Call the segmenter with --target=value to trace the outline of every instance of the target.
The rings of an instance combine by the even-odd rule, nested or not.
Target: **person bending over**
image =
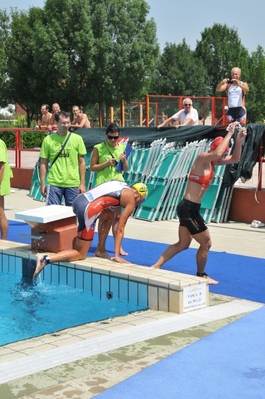
[[[131,263],[120,257],[120,249],[124,234],[125,226],[129,217],[133,212],[136,206],[142,203],[148,195],[148,191],[147,186],[143,183],[134,184],[131,188],[125,182],[119,181],[108,181],[84,193],[77,196],[73,203],[73,210],[77,217],[78,221],[78,227],[77,236],[75,241],[74,248],[62,251],[56,254],[49,256],[41,254],[37,255],[37,263],[33,277],[34,281],[46,264],[65,261],[71,262],[84,259],[91,246],[94,235],[95,222],[101,215],[105,223],[102,227],[102,234],[108,235],[114,215],[114,214],[109,208],[120,206],[124,208],[119,220],[115,237],[115,257],[112,259],[119,263]]]

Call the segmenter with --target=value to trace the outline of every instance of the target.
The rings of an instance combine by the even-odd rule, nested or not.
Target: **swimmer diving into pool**
[[[188,178],[188,182],[185,194],[183,199],[179,204],[177,208],[177,212],[179,219],[179,242],[169,246],[152,267],[153,268],[161,268],[163,264],[182,251],[188,249],[193,238],[198,242],[199,246],[196,256],[197,270],[197,276],[206,278],[209,284],[218,284],[218,281],[212,279],[205,273],[205,269],[209,251],[212,244],[210,234],[208,228],[199,212],[203,195],[204,195],[209,187],[211,182],[214,177],[214,167],[217,165],[224,165],[233,164],[239,162],[241,154],[242,142],[247,134],[246,128],[241,128],[238,132],[235,141],[235,147],[232,155],[228,155],[229,149],[228,144],[234,133],[235,129],[239,122],[234,122],[229,125],[228,132],[225,137],[216,137],[211,144],[209,152],[204,152],[198,155],[193,164]]]
[[[141,204],[147,198],[148,192],[147,186],[143,183],[136,183],[131,187],[122,181],[112,180],[114,181],[105,182],[86,192],[77,196],[73,203],[73,212],[77,215],[78,225],[77,236],[75,241],[74,248],[57,253],[49,256],[41,254],[37,255],[36,268],[32,278],[35,280],[41,271],[47,264],[65,261],[71,262],[84,259],[91,246],[94,234],[96,220],[99,218],[103,221],[101,230],[99,233],[99,241],[105,242],[115,215],[113,209],[120,206],[124,209],[118,222],[116,234],[114,238],[115,244],[115,254],[114,258],[106,257],[119,263],[131,263],[120,257],[120,249],[124,235],[124,230],[128,219],[134,211],[135,207]]]

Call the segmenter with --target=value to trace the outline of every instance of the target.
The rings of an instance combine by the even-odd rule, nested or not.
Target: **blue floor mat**
[[[158,399],[162,398],[173,399],[179,398],[184,399],[265,399],[265,307],[262,308],[236,321],[164,359],[100,394],[95,397],[102,399],[124,398],[129,399]]]

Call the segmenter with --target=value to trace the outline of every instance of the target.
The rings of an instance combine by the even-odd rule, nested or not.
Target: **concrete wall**
[[[31,186],[31,181],[33,173],[33,168],[18,168],[12,167],[13,174],[13,178],[11,180],[11,187],[23,189],[27,189],[29,190]]]
[[[265,223],[265,190],[256,191],[256,188],[234,188],[228,218],[228,220],[245,223],[250,223],[254,220],[258,220]],[[257,197],[258,202],[256,201],[255,196]]]

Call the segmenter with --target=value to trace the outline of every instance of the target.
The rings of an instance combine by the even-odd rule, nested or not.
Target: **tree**
[[[42,90],[45,95],[47,103],[59,102],[62,109],[69,110],[75,104],[80,104],[85,105],[88,101],[90,93],[90,89],[87,83],[88,78],[92,73],[95,67],[93,57],[96,51],[95,44],[91,27],[91,11],[89,2],[86,0],[47,0],[45,4],[41,18],[35,25],[35,33],[32,39],[36,56],[34,60],[35,69],[39,71],[39,77],[42,83]]]
[[[224,77],[228,77],[232,68],[237,66],[241,68],[247,82],[248,74],[248,69],[249,55],[247,50],[241,43],[236,29],[230,28],[226,25],[215,24],[210,28],[206,28],[201,34],[201,40],[197,42],[195,50],[195,56],[202,61],[207,71],[208,77],[208,82],[210,89],[210,95],[215,96],[215,89],[217,85]]]
[[[37,56],[35,50],[32,39],[35,33],[35,23],[39,20],[42,10],[38,8],[31,8],[29,13],[15,10],[11,12],[10,32],[6,40],[6,73],[8,76],[5,89],[5,95],[12,103],[17,103],[26,111],[27,117],[27,123],[30,127],[30,122],[39,109],[40,105],[44,100],[44,96],[42,96],[42,84],[41,73],[36,67],[35,60]]]
[[[144,0],[81,0],[46,0],[44,9],[36,8],[30,8],[28,12],[12,11],[9,36],[7,40],[7,48],[6,57],[7,61],[6,70],[8,74],[8,88],[7,93],[10,99],[19,104],[26,110],[29,124],[30,120],[38,111],[42,103],[48,103],[59,102],[63,109],[68,110],[75,104],[86,106],[96,103],[109,106],[120,104],[121,99],[128,101],[141,93],[147,87],[156,64],[159,49],[156,37],[156,28],[153,20],[147,21],[147,17],[149,7]]]
[[[250,89],[246,97],[247,117],[248,122],[257,123],[263,123],[264,117],[264,109],[263,109],[265,101],[265,54],[264,49],[260,46],[258,46],[257,50],[251,54],[249,65],[249,75],[251,80],[248,84]]]
[[[183,43],[178,45],[167,43],[160,60],[156,75],[153,80],[153,93],[168,95],[167,94],[177,95],[198,96],[208,95],[209,88],[208,90],[207,72],[201,61],[196,59],[193,52],[186,43],[184,38]]]
[[[0,9],[0,106],[4,107],[9,103],[9,99],[6,95],[6,86],[8,83],[7,67],[6,62],[7,64],[6,49],[6,42],[8,35],[9,18],[6,12],[7,11],[1,11]]]
[[[108,0],[108,2],[101,0],[91,0],[91,19],[96,51],[93,59],[95,66],[94,72],[88,78],[87,83],[90,89],[90,100],[98,102],[101,108],[105,103],[107,107],[120,104],[121,100],[130,101],[142,93],[144,88],[147,88],[152,74],[156,66],[157,59],[159,52],[156,36],[156,28],[153,19],[146,20],[149,8],[148,4],[143,0]]]

